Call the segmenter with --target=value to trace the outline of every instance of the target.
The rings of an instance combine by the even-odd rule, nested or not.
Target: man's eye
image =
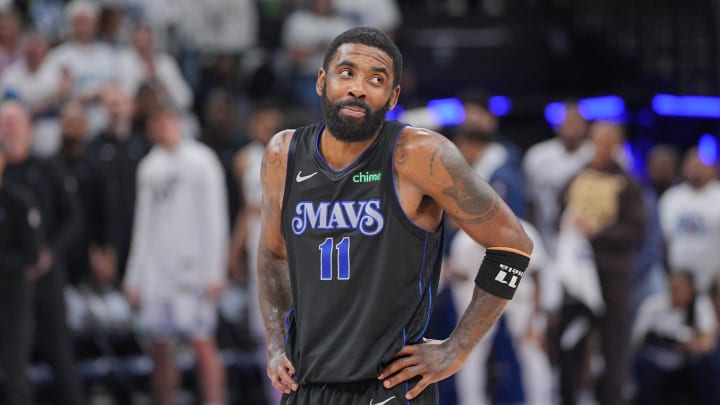
[[[348,69],[346,69],[339,72],[340,77],[341,76],[350,77],[352,74],[350,70]]]
[[[380,84],[384,81],[382,77],[376,76],[371,78],[371,81],[376,84]]]

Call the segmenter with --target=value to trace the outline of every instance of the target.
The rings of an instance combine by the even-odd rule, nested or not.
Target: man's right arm
[[[274,136],[267,145],[262,161],[261,172],[262,191],[261,210],[261,234],[258,249],[258,296],[266,332],[266,340],[268,360],[267,373],[274,387],[287,394],[298,387],[292,376],[295,370],[285,354],[285,340],[286,332],[285,317],[292,304],[287,257],[284,238],[281,232],[281,210],[287,164],[287,157],[292,131],[282,131]]]

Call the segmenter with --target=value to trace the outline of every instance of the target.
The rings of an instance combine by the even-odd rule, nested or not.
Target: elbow
[[[519,243],[518,249],[530,255],[532,254],[534,247],[534,243],[533,241],[527,234],[524,230],[521,230],[521,237]]]

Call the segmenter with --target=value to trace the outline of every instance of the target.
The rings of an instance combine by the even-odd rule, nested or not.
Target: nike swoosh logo
[[[393,396],[381,402],[373,403],[374,399],[371,399],[370,404],[371,405],[382,405],[387,403],[392,400],[396,398],[396,396]]]
[[[319,172],[314,172],[308,175],[304,176],[302,176],[302,171],[300,171],[299,173],[298,171],[296,178],[296,182],[300,183],[305,181],[311,178],[317,174]]]

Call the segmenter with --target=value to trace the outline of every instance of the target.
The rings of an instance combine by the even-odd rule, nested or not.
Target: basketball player
[[[443,135],[383,119],[388,110],[394,108],[399,95],[402,58],[395,44],[377,29],[361,27],[342,33],[332,41],[318,75],[316,90],[322,100],[325,122],[276,134],[268,144],[262,163],[261,237],[258,254],[259,292],[267,339],[268,374],[275,387],[283,392],[284,404],[438,404],[435,383],[457,372],[474,346],[498,318],[528,264],[532,243],[511,211],[482,179],[473,173],[460,152]],[[430,341],[423,338],[439,276],[443,239],[443,212],[447,212],[477,242],[489,248],[479,269],[473,298],[454,333],[445,341]]]

